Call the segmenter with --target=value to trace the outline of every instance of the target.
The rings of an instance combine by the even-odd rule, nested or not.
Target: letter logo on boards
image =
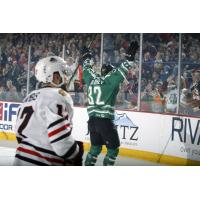
[[[127,144],[134,145],[132,144],[138,140],[138,138],[137,133],[139,128],[127,115],[126,113],[120,114],[116,113],[114,123],[118,129],[118,130],[120,137],[121,141],[123,141]],[[135,145],[137,144],[134,143],[134,144]]]
[[[3,118],[3,103],[0,103],[0,120],[4,119]]]

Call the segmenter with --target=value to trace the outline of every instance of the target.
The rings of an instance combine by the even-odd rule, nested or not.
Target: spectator
[[[197,113],[200,114],[200,71],[195,71],[193,74],[193,84],[191,89],[192,93],[192,100],[193,98],[192,104],[193,110],[197,115]]]
[[[27,96],[27,91],[26,87],[22,87],[20,93],[19,92],[19,97],[21,101]]]
[[[153,95],[152,110],[154,112],[156,112],[163,113],[164,111],[165,106],[166,102],[166,98],[163,92],[163,83],[161,82],[157,82],[154,90],[152,91]]]
[[[62,47],[64,43],[66,46],[65,54],[66,58],[71,57],[74,64],[79,57],[80,51],[84,45],[87,45],[94,39],[91,46],[94,56],[94,61],[95,63],[94,70],[99,72],[100,66],[100,56],[101,38],[100,34],[95,34],[97,36],[94,38],[94,34],[56,34],[57,33],[49,34],[31,34],[1,34],[1,64],[0,81],[5,89],[7,80],[11,79],[19,94],[27,83],[27,72],[28,50],[28,46],[31,45],[31,79],[30,90],[34,89],[36,82],[34,79],[34,70],[36,62],[41,58],[46,56],[50,52],[56,55],[62,55]],[[143,40],[142,81],[142,89],[141,93],[142,103],[150,105],[152,102],[152,92],[150,88],[155,92],[155,84],[160,81],[164,84],[162,85],[163,95],[169,95],[169,83],[174,81],[177,79],[178,71],[178,34],[144,34]],[[188,89],[189,94],[195,92],[191,90],[195,84],[192,74],[200,68],[200,34],[182,34],[181,84],[181,89]],[[109,62],[114,65],[118,65],[121,58],[120,53],[125,52],[128,43],[132,40],[139,40],[139,34],[123,34],[104,34],[103,59],[103,63]],[[131,71],[129,79],[129,84],[121,88],[121,93],[129,103],[132,103],[133,95],[137,96],[138,76],[138,67],[137,67]],[[74,81],[79,82],[79,78],[72,80],[71,89],[74,89]],[[139,53],[135,55],[136,61],[136,66],[139,59]],[[185,109],[189,109],[190,105],[185,105]],[[133,94],[129,94],[130,90]],[[155,83],[153,85],[151,80]]]
[[[6,100],[9,101],[20,101],[20,98],[16,90],[16,89],[15,85],[14,87],[11,80],[7,80],[6,96]]]
[[[8,69],[6,67],[2,69],[2,74],[1,81],[3,86],[6,87],[6,83],[9,77],[8,76]]]
[[[2,101],[6,100],[6,95],[5,90],[3,86],[3,85],[0,84],[0,101]]]
[[[178,94],[177,87],[174,81],[173,80],[168,83],[166,98],[166,101],[165,112],[176,113],[177,105],[177,96]]]

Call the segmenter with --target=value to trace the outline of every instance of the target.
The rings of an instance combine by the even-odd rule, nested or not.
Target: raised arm
[[[135,55],[139,47],[138,43],[136,41],[132,42],[124,55],[124,59],[121,62],[120,66],[107,75],[105,78],[110,80],[111,84],[117,82],[122,82],[127,79],[126,78],[128,74],[129,69],[132,68]]]

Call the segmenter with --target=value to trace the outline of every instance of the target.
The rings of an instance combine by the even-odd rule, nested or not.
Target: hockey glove
[[[132,41],[129,47],[126,52],[126,56],[125,56],[128,61],[134,61],[134,58],[137,51],[139,47],[138,42],[136,41]]]
[[[93,56],[92,53],[90,49],[86,47],[84,47],[81,51],[81,56],[79,61],[80,65],[84,68],[85,67],[92,67],[93,63],[94,63],[93,58],[92,60]]]
[[[91,59],[93,57],[92,54],[91,50],[89,48],[85,47],[83,47],[83,49],[81,51],[81,62],[83,62],[87,59]]]
[[[76,142],[79,147],[79,151],[78,153],[74,158],[65,160],[65,165],[68,166],[81,166],[83,165],[82,161],[83,163],[83,157],[84,151],[83,142],[79,141],[76,141]]]

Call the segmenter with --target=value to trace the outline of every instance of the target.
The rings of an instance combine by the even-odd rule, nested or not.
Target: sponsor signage
[[[200,118],[177,117],[176,117],[171,117],[171,138],[170,140],[168,150],[167,148],[166,153],[171,154],[169,155],[176,153],[177,156],[183,157],[192,160],[196,160],[200,161],[200,148],[199,150],[200,144]],[[172,151],[174,148],[174,152]]]
[[[119,135],[121,143],[121,147],[129,149],[139,150],[151,152],[160,154],[173,156],[187,159],[196,160],[200,161],[200,152],[199,148],[200,142],[200,118],[182,117],[170,115],[155,114],[149,113],[135,112],[123,111],[117,110],[116,113],[114,122],[117,128]],[[89,135],[88,131],[87,126],[88,117],[86,108],[75,108],[74,115],[74,124],[73,133],[77,140],[80,140],[85,142],[89,142]]]
[[[14,128],[15,122],[17,115],[17,110],[20,104],[18,103],[4,102],[0,102],[0,132],[14,132]]]
[[[155,114],[149,113],[135,112],[123,111],[117,110],[116,113],[114,122],[118,131],[119,136],[121,144],[121,147],[129,149],[139,150],[178,157],[187,159],[200,161],[200,118],[169,115]],[[14,128],[17,115],[17,110],[20,104],[21,103],[0,102],[0,132],[10,132],[14,133]],[[90,139],[87,126],[88,116],[86,108],[82,108],[74,107],[73,128],[72,132],[76,140],[84,141],[89,143]]]
[[[117,128],[121,143],[122,146],[122,144],[127,145],[131,145],[136,146],[137,144],[138,138],[139,140],[138,132],[139,126],[134,123],[133,119],[132,119],[128,117],[128,113],[120,113],[116,112],[115,117],[115,118],[114,122]]]

